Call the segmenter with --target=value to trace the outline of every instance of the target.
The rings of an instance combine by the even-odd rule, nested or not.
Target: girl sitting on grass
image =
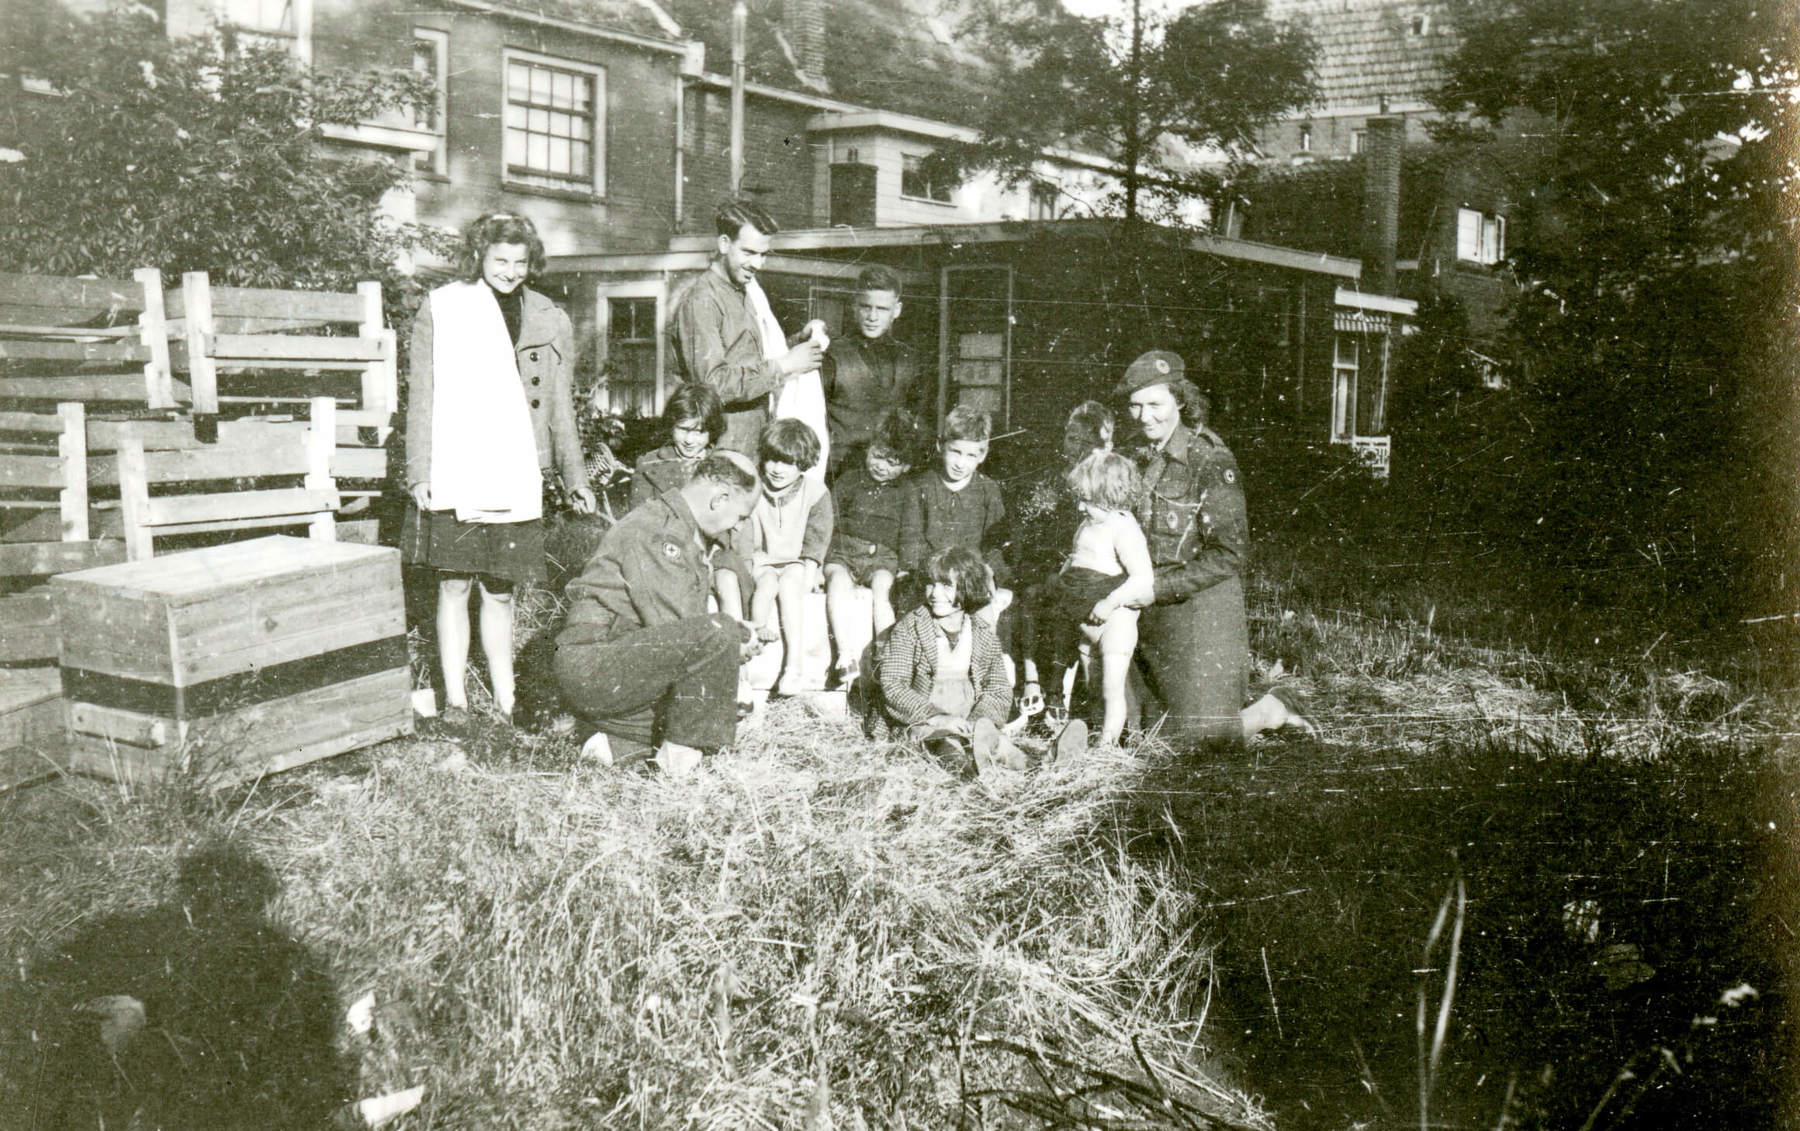
[[[1140,490],[1140,475],[1134,463],[1123,455],[1100,449],[1082,459],[1067,473],[1067,484],[1083,520],[1074,535],[1072,551],[1062,569],[1045,583],[1042,594],[1053,654],[1050,658],[1053,672],[1076,658],[1091,681],[1094,648],[1100,649],[1103,715],[1099,741],[1105,746],[1118,743],[1127,714],[1126,682],[1138,638],[1138,608],[1154,600],[1154,574],[1146,538],[1132,510]],[[1075,718],[1068,728],[1085,740],[1085,723]],[[1082,743],[1059,737],[1058,749]],[[1059,691],[1064,681],[1055,677],[1053,687]]]
[[[891,726],[967,775],[997,762],[1023,769],[1023,755],[999,732],[1011,708],[1012,688],[996,633],[987,623],[971,614],[993,600],[992,574],[979,555],[967,547],[955,546],[934,552],[923,565],[925,604],[898,620],[878,663],[883,709]]]

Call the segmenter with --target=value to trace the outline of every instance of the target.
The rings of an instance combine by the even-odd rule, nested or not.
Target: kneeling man
[[[746,625],[728,615],[707,613],[714,557],[726,535],[749,515],[758,498],[757,475],[747,456],[724,450],[701,459],[685,486],[663,493],[629,513],[607,533],[579,577],[568,586],[568,622],[558,638],[553,671],[570,707],[599,728],[584,753],[608,763],[646,755],[654,746],[661,769],[677,776],[694,772],[703,752],[730,745],[736,733],[739,663],[758,646]]]

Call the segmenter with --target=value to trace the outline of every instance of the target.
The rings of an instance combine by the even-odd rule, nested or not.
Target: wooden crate
[[[57,614],[71,769],[124,780],[181,771],[218,785],[275,772],[410,732],[413,722],[399,554],[394,549],[276,536],[55,576],[50,583]]]

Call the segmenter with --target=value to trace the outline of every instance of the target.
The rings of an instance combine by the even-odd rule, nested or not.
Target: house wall
[[[821,205],[815,204],[815,151],[820,143],[807,134],[806,123],[816,110],[775,99],[747,94],[744,133],[744,194],[760,202],[785,230],[817,227],[816,212]],[[683,232],[711,234],[716,206],[730,196],[730,92],[694,84],[687,89],[685,111]]]

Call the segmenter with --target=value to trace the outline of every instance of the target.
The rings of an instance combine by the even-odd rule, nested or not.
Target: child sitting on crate
[[[711,387],[701,384],[682,384],[671,394],[661,418],[662,430],[669,442],[639,457],[633,468],[629,507],[634,510],[645,502],[665,492],[685,485],[699,461],[712,451],[725,430],[725,416],[720,398]]]
[[[782,641],[784,649],[782,672],[772,692],[780,697],[798,692],[805,649],[805,596],[820,586],[822,564],[832,537],[834,518],[831,496],[820,481],[804,474],[819,462],[822,450],[819,437],[810,426],[795,418],[776,419],[763,428],[759,443],[760,496],[743,530],[747,536],[739,551],[748,561],[753,586],[749,619],[765,642]]]
[[[1023,769],[1024,757],[999,730],[1011,710],[1012,690],[1000,645],[991,627],[972,613],[992,601],[991,572],[978,555],[966,547],[952,547],[934,552],[923,565],[925,603],[898,620],[879,659],[881,709],[891,729],[921,744],[965,775],[997,763]]]
[[[854,642],[862,635],[852,625],[855,588],[866,585],[871,595],[871,639],[878,638],[894,625],[893,588],[899,569],[900,524],[906,495],[908,473],[923,460],[922,428],[915,416],[903,409],[893,409],[884,416],[864,450],[864,466],[842,472],[832,486],[835,530],[824,568],[827,617],[837,655],[832,683],[848,689],[858,676],[858,652]]]
[[[1034,612],[1039,648],[1048,647],[1053,690],[1064,685],[1058,672],[1077,660],[1091,682],[1093,650],[1099,648],[1103,711],[1100,740],[1104,746],[1118,743],[1126,718],[1126,682],[1138,638],[1138,609],[1154,599],[1154,573],[1146,539],[1132,511],[1142,484],[1135,463],[1118,453],[1103,449],[1086,456],[1067,473],[1067,484],[1083,519],[1074,533],[1072,550],[1062,569],[1042,585]],[[1085,723],[1076,718],[1068,725],[1085,735]]]
[[[975,550],[997,579],[991,598],[976,613],[992,629],[1012,600],[1012,592],[999,586],[1008,575],[1002,552],[1007,539],[1006,510],[999,485],[978,470],[988,454],[992,428],[990,415],[967,405],[958,405],[948,413],[939,432],[938,467],[913,477],[902,518],[900,560],[903,569],[916,573],[936,552],[955,546]]]

